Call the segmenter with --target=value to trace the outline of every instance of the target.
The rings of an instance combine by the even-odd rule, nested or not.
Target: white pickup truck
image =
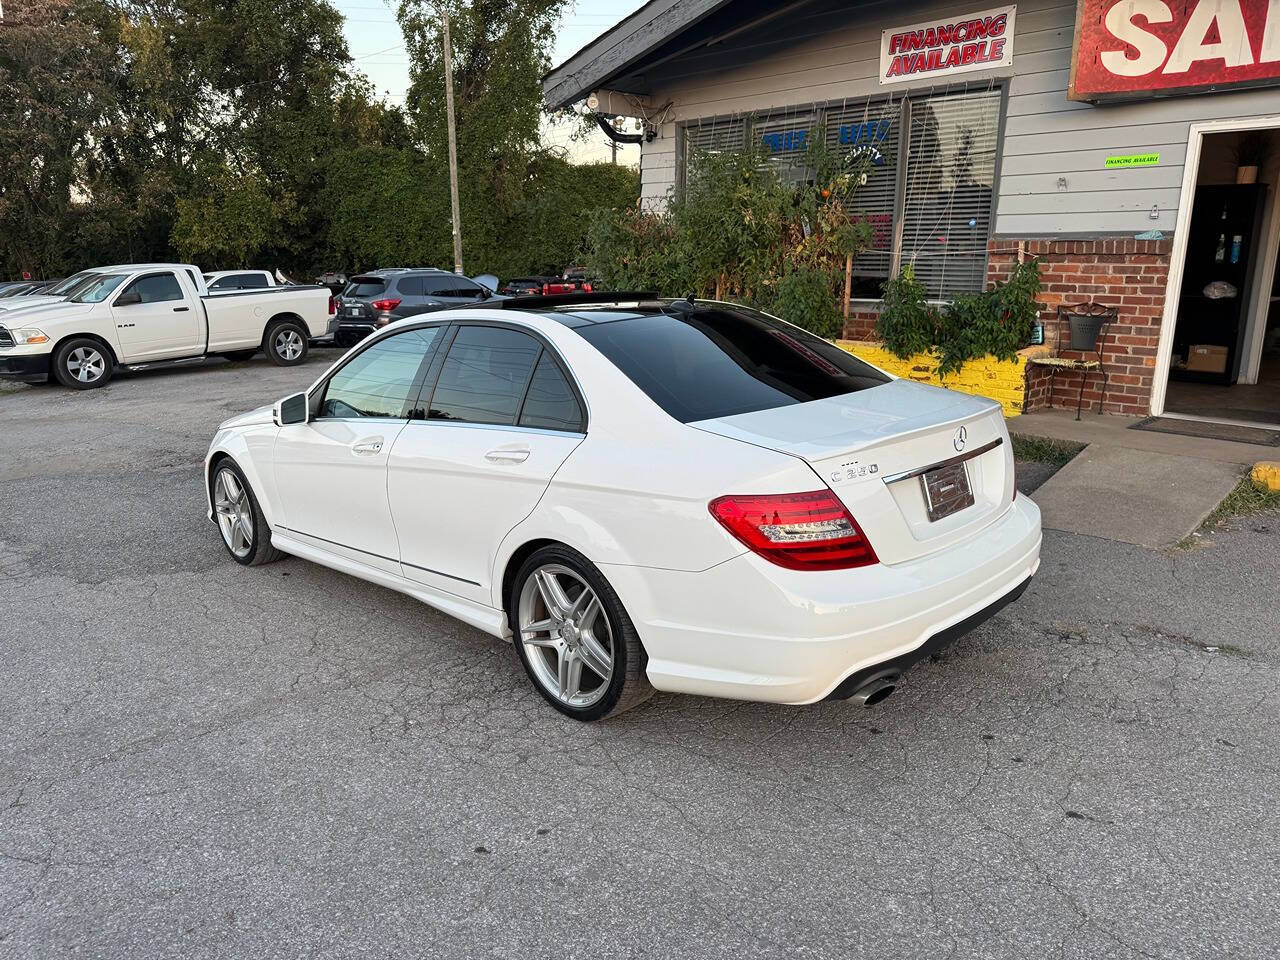
[[[0,315],[0,376],[32,382],[54,379],[69,388],[88,389],[105,385],[116,368],[135,369],[164,364],[197,363],[215,355],[245,360],[261,349],[273,363],[284,366],[301,363],[306,357],[311,339],[325,335],[335,305],[328,289],[320,286],[283,286],[210,295],[200,271],[189,264],[102,269],[93,280],[62,301]]]

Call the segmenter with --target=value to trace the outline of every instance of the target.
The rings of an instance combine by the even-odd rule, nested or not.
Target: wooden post
[[[850,314],[851,284],[852,259],[852,254],[846,254],[844,289],[844,303],[843,316],[847,320]]]
[[[452,56],[449,23],[449,13],[446,8],[442,13],[443,25],[443,52],[445,79],[445,92],[448,132],[448,150],[454,260],[454,270],[457,275],[463,273],[459,199],[452,62]]]

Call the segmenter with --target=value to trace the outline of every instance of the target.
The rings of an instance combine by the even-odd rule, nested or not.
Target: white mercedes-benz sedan
[[[348,352],[306,391],[221,424],[205,460],[209,511],[233,560],[248,567],[291,554],[405,593],[496,636],[511,640],[534,686],[559,711],[577,719],[599,719],[643,701],[654,689],[792,704],[850,697],[869,706],[891,693],[904,671],[1018,598],[1039,566],[1039,509],[1016,493],[1012,447],[997,403],[891,376],[785,321],[732,304],[596,294],[507,301],[499,307],[456,309],[393,323]]]

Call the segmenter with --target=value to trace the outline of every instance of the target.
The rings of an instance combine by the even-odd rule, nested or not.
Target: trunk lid
[[[885,564],[916,559],[946,547],[974,533],[1004,512],[1014,496],[1012,452],[1000,407],[993,401],[902,379],[842,396],[690,424],[700,429],[802,458],[847,507]],[[973,503],[932,521],[922,468],[958,461],[973,495]],[[934,502],[940,503],[935,483]]]

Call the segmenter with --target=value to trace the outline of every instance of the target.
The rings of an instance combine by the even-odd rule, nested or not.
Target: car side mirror
[[[277,426],[281,426],[308,422],[309,418],[308,398],[306,393],[299,393],[285,398],[277,402],[273,410],[273,420]]]
[[[119,307],[134,305],[140,304],[142,302],[140,293],[136,291],[131,291],[121,294],[114,302],[114,306]]]

